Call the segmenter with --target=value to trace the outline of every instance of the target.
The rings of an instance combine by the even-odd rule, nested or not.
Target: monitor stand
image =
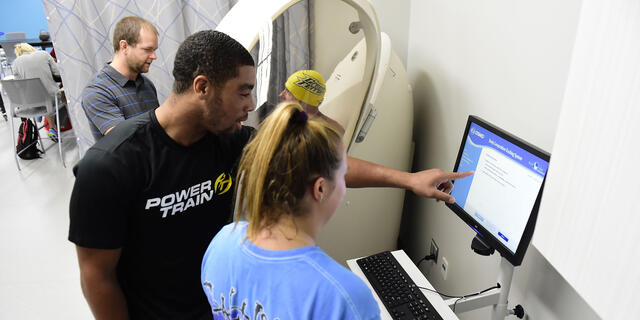
[[[477,233],[476,235],[472,241],[471,245],[471,249],[476,253],[480,255],[487,256],[489,256],[495,252],[495,249],[487,245]]]
[[[489,306],[493,306],[492,313],[492,320],[501,320],[510,315],[514,315],[521,319],[524,317],[524,309],[519,305],[510,310],[507,307],[507,300],[513,275],[514,267],[510,262],[501,256],[500,271],[498,278],[498,282],[500,288],[490,290],[484,293],[460,300],[457,298],[451,298],[445,301],[452,309],[455,304],[455,312],[460,313],[477,309]],[[478,234],[472,241],[471,247],[473,251],[480,255],[489,256],[496,251],[484,243]]]

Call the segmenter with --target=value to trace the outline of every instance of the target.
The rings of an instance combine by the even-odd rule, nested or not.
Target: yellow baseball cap
[[[323,78],[321,74],[314,70],[301,70],[292,74],[285,83],[285,86],[290,93],[298,100],[309,105],[317,107],[323,100],[326,89],[326,86]]]

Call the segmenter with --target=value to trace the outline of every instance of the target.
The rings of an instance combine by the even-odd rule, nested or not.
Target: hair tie
[[[290,121],[290,123],[295,123],[304,124],[307,122],[308,118],[308,116],[306,112],[305,111],[297,110],[292,114]]]

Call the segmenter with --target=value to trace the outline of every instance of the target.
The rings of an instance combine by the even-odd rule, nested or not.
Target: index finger
[[[450,172],[445,174],[447,179],[454,180],[464,178],[474,174],[474,171],[467,171],[463,172]]]

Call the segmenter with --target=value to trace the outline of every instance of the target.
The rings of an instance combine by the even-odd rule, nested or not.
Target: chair
[[[13,74],[11,65],[4,50],[0,43],[0,79],[2,79],[8,76],[12,76]]]
[[[15,46],[20,43],[24,42],[24,40],[3,40],[0,44],[0,45],[4,50],[8,64],[12,64],[13,62],[17,57],[14,50],[15,50]]]
[[[19,171],[20,169],[15,141],[16,141],[14,123],[12,118],[34,118],[40,116],[47,116],[55,113],[57,123],[60,123],[59,118],[59,111],[60,107],[65,105],[64,101],[60,104],[62,89],[60,89],[53,98],[45,88],[40,78],[33,78],[31,79],[22,79],[0,80],[3,97],[10,121],[10,128],[14,145],[14,157]],[[62,148],[62,134],[59,134],[58,149],[63,167],[66,168]],[[44,152],[45,150],[38,129],[38,140]]]
[[[0,43],[4,50],[9,64],[10,64],[17,58],[14,51],[15,45],[26,41],[26,32],[9,32],[5,34],[5,40]]]

